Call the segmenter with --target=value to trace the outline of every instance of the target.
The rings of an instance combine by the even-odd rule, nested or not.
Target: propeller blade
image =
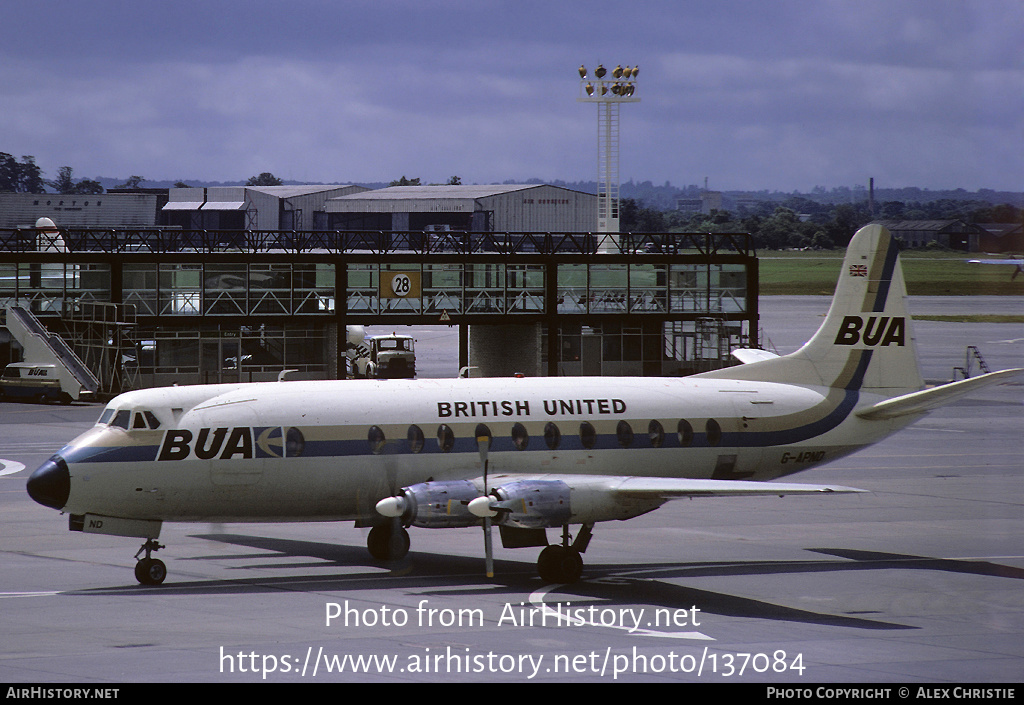
[[[490,517],[483,518],[483,523],[485,550],[485,569],[487,578],[494,578],[491,527],[492,523]]]
[[[486,497],[480,497],[471,501],[468,507],[472,514],[483,517],[484,544],[485,556],[485,570],[487,578],[494,578],[493,563],[493,554],[491,528],[491,517],[497,514],[489,509],[490,500]],[[480,424],[474,429],[483,470],[484,492],[488,492],[488,454],[491,441],[491,432],[485,424]],[[488,513],[478,514],[474,509],[474,505],[480,510],[480,500],[484,500],[487,505],[483,508]]]

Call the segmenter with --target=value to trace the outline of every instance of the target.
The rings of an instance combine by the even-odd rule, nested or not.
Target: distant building
[[[330,230],[423,231],[429,229],[476,232],[594,232],[597,225],[597,199],[595,195],[550,185],[466,185],[398,186],[340,196],[327,200],[328,225]]]
[[[198,229],[211,230],[328,230],[328,221],[324,206],[330,198],[368,191],[366,187],[349,185],[286,186],[267,186],[171,188],[167,202],[161,209],[161,224],[181,227],[186,230]]]
[[[677,210],[684,214],[694,214],[702,212],[703,201],[699,198],[679,198],[677,201]]]
[[[701,193],[702,209],[702,213],[708,214],[713,210],[722,210],[723,206],[722,192],[712,191],[705,191]]]
[[[14,193],[0,193],[0,229],[24,227],[32,227],[38,218],[48,217],[59,227],[149,227],[157,224],[160,197],[151,193],[114,193],[82,195]]]
[[[957,219],[952,220],[878,220],[873,222],[882,225],[890,232],[892,236],[901,240],[905,247],[922,247],[934,242],[950,249],[966,251],[978,251],[980,238],[986,231],[979,226],[966,223]]]
[[[722,192],[710,191],[703,191],[699,198],[681,198],[677,199],[677,210],[685,214],[693,214],[697,213],[708,214],[713,210],[722,210],[723,204]]]
[[[1018,253],[1024,252],[1024,225],[1017,223],[984,223],[979,225],[985,232],[980,234],[978,250],[982,252],[999,253],[1009,252]]]

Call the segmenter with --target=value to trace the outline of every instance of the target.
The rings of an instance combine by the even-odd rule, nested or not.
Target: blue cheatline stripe
[[[102,447],[76,446],[78,447],[63,448],[57,453],[69,463],[118,462],[126,463],[155,461],[159,450],[159,446],[122,446]]]
[[[880,283],[872,309],[872,312],[884,312],[898,255],[898,247],[895,239],[890,237],[882,274],[880,279]]]
[[[864,377],[872,359],[873,350],[861,350],[857,366],[850,380],[843,389],[853,391],[859,391],[863,384]]]

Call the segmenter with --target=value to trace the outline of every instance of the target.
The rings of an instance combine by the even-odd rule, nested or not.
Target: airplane
[[[852,493],[855,488],[776,481],[840,458],[881,440],[936,408],[988,385],[1004,382],[1024,370],[1009,369],[926,389],[919,370],[897,244],[882,225],[867,225],[849,243],[832,304],[818,332],[793,354],[740,351],[741,365],[677,378],[479,378],[407,380],[287,381],[142,389],[118,395],[105,407],[96,425],[63,447],[28,477],[27,492],[36,502],[69,515],[70,530],[146,539],[136,554],[136,579],[145,586],[163,583],[168,569],[154,556],[163,522],[351,521],[369,530],[366,547],[377,560],[398,561],[410,550],[409,527],[448,528],[483,526],[486,574],[493,577],[492,527],[497,525],[505,548],[540,547],[538,574],[548,584],[579,581],[595,523],[637,517],[679,498]],[[561,540],[549,544],[546,530],[560,528]]]
[[[1024,259],[1018,258],[1010,258],[1006,259],[976,259],[966,260],[970,264],[1001,265],[1013,265],[1014,269],[1010,277],[1011,281],[1015,280],[1018,275],[1024,273]]]

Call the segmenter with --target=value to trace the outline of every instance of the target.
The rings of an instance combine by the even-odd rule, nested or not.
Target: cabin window
[[[529,441],[529,436],[525,427],[520,423],[515,423],[512,429],[511,434],[514,446],[518,450],[524,450],[528,447]]]
[[[589,422],[584,421],[580,424],[579,433],[580,439],[582,444],[585,449],[592,449],[596,443],[597,436],[595,427]]]
[[[130,412],[127,410],[118,410],[110,424],[112,426],[113,426],[128,430],[130,418]]]
[[[376,454],[380,454],[384,449],[386,442],[385,433],[377,426],[371,426],[368,432],[367,438],[372,453]]]
[[[408,430],[407,436],[411,452],[416,453],[421,452],[424,446],[425,440],[423,432],[419,426],[415,425],[411,425]]]
[[[663,446],[665,438],[664,428],[660,422],[656,420],[649,421],[648,430],[648,436],[651,447],[658,448]]]
[[[452,430],[448,425],[443,424],[438,427],[437,436],[438,444],[441,451],[446,453],[451,451],[454,446],[455,440],[454,432]]]
[[[627,448],[632,445],[634,438],[634,433],[629,423],[624,420],[620,420],[616,427],[616,434],[618,442],[623,448]]]
[[[304,448],[304,437],[302,433],[298,428],[290,427],[285,434],[285,447],[286,457],[298,457],[302,455]]]
[[[711,446],[718,446],[722,439],[722,430],[720,424],[714,419],[708,419],[706,423],[706,430],[708,445]]]
[[[692,443],[694,434],[692,426],[687,420],[681,419],[678,423],[677,428],[678,442],[681,447],[689,447]]]
[[[557,425],[553,422],[549,422],[545,425],[544,432],[544,437],[547,447],[551,450],[557,450],[560,444],[561,438],[561,434]]]

